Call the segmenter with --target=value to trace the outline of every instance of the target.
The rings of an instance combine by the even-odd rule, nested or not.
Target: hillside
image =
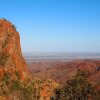
[[[89,80],[94,84],[99,84],[100,86],[100,70],[99,68],[100,64],[100,60],[75,60],[71,61],[44,61],[34,62],[30,64],[28,64],[29,68],[28,66],[30,72],[32,73],[34,79],[35,78],[37,77],[38,78],[48,79],[49,78],[55,81],[60,84],[66,84],[64,83],[68,80],[78,72],[79,70],[88,72],[88,80]]]

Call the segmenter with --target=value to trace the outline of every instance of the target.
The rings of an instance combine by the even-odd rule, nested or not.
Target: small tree
[[[97,100],[96,97],[96,90],[87,80],[87,74],[84,72],[79,71],[71,80],[67,81],[67,82],[63,88],[62,88],[60,92],[59,90],[59,96],[60,94],[59,98],[61,99],[57,99],[57,98],[54,100],[88,100],[90,98],[93,100]],[[56,93],[55,97],[58,97],[58,93],[56,90],[55,95]]]

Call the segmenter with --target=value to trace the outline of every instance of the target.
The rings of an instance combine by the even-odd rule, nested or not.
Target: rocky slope
[[[56,87],[58,87],[58,84],[57,84],[51,80],[46,80],[36,79],[32,80],[31,76],[28,71],[27,66],[21,52],[20,39],[19,33],[16,30],[15,26],[10,23],[10,22],[5,19],[0,19],[0,100],[41,100],[50,100],[50,96],[53,95],[53,92]]]
[[[5,19],[0,19],[0,74],[1,74],[0,76],[2,76],[4,71],[8,70],[10,74],[11,73],[15,71],[16,70],[18,70],[19,71],[22,78],[26,77],[25,76],[26,73],[27,75],[28,71],[26,65],[26,64],[23,57],[22,56],[20,44],[20,39],[19,34],[16,30],[15,26],[10,23],[10,22]]]

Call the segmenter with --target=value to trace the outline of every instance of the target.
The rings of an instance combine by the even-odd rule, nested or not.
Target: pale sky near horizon
[[[24,52],[99,52],[100,54],[100,0],[0,0],[0,16],[1,18],[5,18],[9,20],[16,26],[19,33],[20,33],[22,50]]]

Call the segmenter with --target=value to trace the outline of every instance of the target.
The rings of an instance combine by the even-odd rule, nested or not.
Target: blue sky
[[[19,33],[20,33],[22,50],[24,52],[100,52],[100,0],[0,0],[0,15],[1,19],[3,17],[11,21],[16,26]]]

